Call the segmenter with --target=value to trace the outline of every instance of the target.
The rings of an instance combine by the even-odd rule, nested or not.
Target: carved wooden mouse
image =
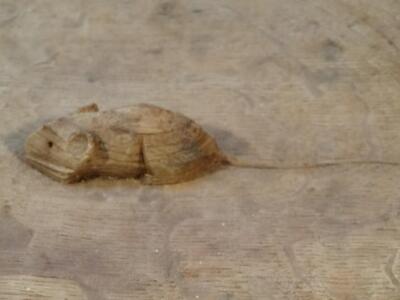
[[[70,183],[98,176],[122,178],[136,178],[147,184],[170,184],[186,181],[203,175],[220,167],[226,160],[216,143],[201,127],[187,117],[153,105],[141,104],[129,107],[106,111],[99,111],[97,105],[94,104],[80,108],[78,112],[46,124],[29,136],[25,145],[25,158],[28,163],[45,174],[55,179]]]
[[[232,157],[227,157],[219,148],[214,139],[192,120],[182,115],[153,105],[141,104],[123,108],[105,111],[100,111],[95,103],[81,108],[75,113],[48,123],[44,125],[28,137],[25,146],[25,158],[28,163],[46,175],[63,182],[71,183],[98,176],[120,178],[135,178],[140,180],[145,184],[170,184],[184,182],[207,174],[225,165],[250,168],[275,169],[312,168],[343,164],[379,164],[398,165],[398,162],[372,161],[334,161],[305,166],[277,166],[261,163],[242,162]]]

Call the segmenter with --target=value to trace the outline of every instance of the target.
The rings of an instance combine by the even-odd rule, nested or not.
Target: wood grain
[[[312,169],[282,170],[257,170],[229,168],[188,183],[169,187],[144,187],[131,180],[112,182],[103,179],[68,187],[54,182],[28,167],[20,160],[25,138],[38,125],[66,114],[87,103],[96,102],[101,108],[108,109],[146,102],[182,112],[203,125],[217,140],[223,151],[241,159],[290,166],[337,160],[400,161],[399,2],[390,0],[375,1],[369,0],[286,0],[213,0],[61,1],[57,0],[23,1],[0,0],[0,238],[0,299],[54,299],[123,300],[127,299],[310,300],[398,300],[400,296],[399,184],[400,168],[389,165],[357,165]],[[23,288],[31,286],[33,294]]]
[[[0,288],[1,292],[0,299],[9,300],[17,300],[28,299],[32,300],[41,299],[61,299],[82,300],[86,300],[87,298],[81,289],[73,282],[66,280],[47,278],[43,278],[31,276],[26,276],[22,275],[18,276],[0,276]]]

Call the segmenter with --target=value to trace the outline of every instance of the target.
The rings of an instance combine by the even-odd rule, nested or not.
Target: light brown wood
[[[0,276],[0,299],[5,300],[12,300],[27,299],[31,300],[54,299],[86,300],[87,298],[85,294],[76,283],[66,280],[50,278],[44,278],[22,275],[13,275],[9,276]]]
[[[72,183],[96,177],[121,178],[135,178],[146,184],[167,184],[180,183],[200,177],[221,167],[227,160],[218,147],[214,139],[192,120],[182,115],[153,105],[141,104],[123,108],[99,112],[97,105],[93,104],[79,108],[77,113],[47,123],[31,134],[26,140],[24,157],[27,163],[51,178],[68,183]]]
[[[22,300],[33,296],[22,288],[30,286],[38,299],[48,299],[129,300],[176,299],[239,300],[398,300],[400,285],[399,167],[392,165],[351,165],[289,170],[228,168],[183,184],[167,186],[142,186],[132,179],[112,181],[100,179],[74,185],[64,185],[43,176],[22,161],[22,153],[26,137],[42,124],[69,114],[85,104],[96,102],[103,111],[145,102],[190,116],[217,140],[221,150],[243,161],[255,161],[282,166],[311,165],[324,161],[351,160],[400,162],[399,2],[390,0],[303,0],[203,0],[70,1],[52,0],[28,1],[0,0],[0,299]]]

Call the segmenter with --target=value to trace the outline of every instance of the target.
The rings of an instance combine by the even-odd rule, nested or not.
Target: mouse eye
[[[47,144],[49,148],[52,148],[53,146],[53,142],[52,141],[48,141]]]

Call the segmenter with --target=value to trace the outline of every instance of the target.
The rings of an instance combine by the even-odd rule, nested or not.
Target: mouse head
[[[91,162],[96,154],[99,145],[94,135],[85,131],[67,119],[62,118],[43,126],[29,136],[25,145],[25,157],[28,163],[32,164],[44,173],[58,180],[69,182],[77,181],[83,177],[89,176],[92,170],[91,166]]]

